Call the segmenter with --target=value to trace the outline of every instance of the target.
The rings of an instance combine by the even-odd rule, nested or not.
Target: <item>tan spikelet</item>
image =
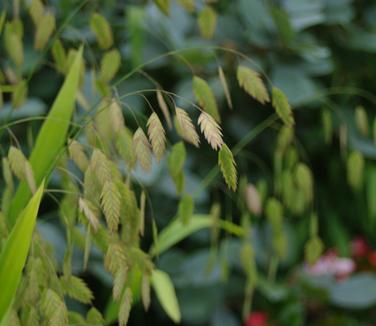
[[[178,123],[181,135],[186,141],[192,144],[197,147],[199,147],[199,137],[193,124],[192,121],[186,111],[180,108],[176,107],[176,111],[177,123]]]
[[[79,198],[79,209],[84,215],[88,220],[95,232],[98,230],[99,226],[99,221],[94,209],[93,208],[91,203],[82,198]]]
[[[165,132],[163,127],[156,113],[154,112],[149,118],[148,123],[147,121],[149,139],[152,146],[153,151],[158,162],[159,161],[160,161],[165,151],[166,145],[166,141]]]
[[[151,154],[150,145],[148,140],[145,134],[141,128],[138,128],[135,133],[133,137],[133,149],[140,164],[143,169],[144,170],[148,172],[151,168]]]
[[[160,90],[157,90],[157,98],[159,106],[162,112],[167,123],[169,128],[172,129],[172,122],[170,113],[167,105]]]
[[[218,150],[222,146],[223,142],[221,129],[219,125],[210,115],[205,112],[202,112],[199,117],[198,119],[198,123],[200,127],[201,131],[204,135],[206,139],[211,146],[214,150]]]
[[[233,106],[231,97],[227,81],[223,71],[222,67],[219,66],[218,69],[218,73],[221,84],[223,88],[227,103],[230,109],[233,109]]]

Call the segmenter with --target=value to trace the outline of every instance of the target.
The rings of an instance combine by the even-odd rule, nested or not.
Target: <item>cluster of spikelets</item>
[[[202,77],[194,76],[192,80],[192,90],[198,105],[193,105],[197,110],[197,119],[192,118],[189,111],[179,107],[170,107],[166,102],[162,88],[155,91],[163,121],[154,110],[145,124],[132,131],[125,123],[121,106],[117,100],[108,100],[111,96],[110,84],[122,64],[120,52],[114,48],[114,39],[110,25],[102,15],[95,13],[90,20],[90,27],[103,54],[95,80],[96,88],[105,99],[100,105],[93,121],[89,121],[85,129],[86,140],[82,142],[74,139],[69,140],[67,152],[63,156],[58,165],[63,189],[66,193],[61,200],[60,217],[66,229],[67,246],[62,273],[58,272],[51,248],[39,237],[33,240],[33,250],[29,259],[21,287],[18,294],[22,319],[29,325],[39,325],[41,320],[50,325],[65,325],[69,323],[96,325],[104,324],[102,316],[95,308],[91,308],[85,318],[67,309],[63,296],[68,296],[84,304],[89,304],[94,296],[83,280],[72,275],[72,256],[75,245],[84,251],[84,269],[88,263],[93,242],[104,255],[104,267],[114,277],[113,297],[119,306],[119,325],[126,325],[133,300],[129,279],[132,273],[141,273],[141,296],[145,309],[149,308],[151,277],[154,267],[150,255],[140,249],[139,241],[144,232],[145,196],[143,191],[138,199],[135,187],[131,182],[130,173],[125,177],[119,166],[118,156],[122,158],[128,172],[133,171],[138,163],[144,171],[150,171],[153,163],[153,155],[159,163],[167,153],[167,166],[177,190],[182,196],[179,206],[178,215],[185,224],[193,214],[194,204],[192,197],[184,193],[184,165],[186,158],[186,143],[200,147],[200,132],[212,149],[218,152],[218,164],[227,185],[235,191],[238,185],[236,165],[233,154],[223,139],[220,111],[212,89]],[[249,95],[261,104],[272,103],[278,115],[290,130],[294,122],[291,108],[286,97],[280,90],[273,88],[270,96],[259,73],[248,67],[241,65],[237,70],[238,83]],[[3,172],[6,185],[2,203],[2,211],[7,213],[7,207],[14,190],[13,175],[26,182],[32,193],[36,191],[36,183],[30,164],[20,149],[12,146],[7,158],[3,158]],[[48,11],[40,0],[32,0],[28,10],[36,29],[35,36],[35,48],[38,52],[44,49],[55,29],[55,18],[52,12]],[[11,61],[18,67],[24,63],[22,37],[18,27],[22,22],[13,21],[6,23],[4,32],[5,48]],[[273,228],[274,247],[281,255],[285,244],[282,229],[282,212],[277,200],[271,200],[266,211]],[[67,74],[77,50],[72,49],[66,50],[58,37],[52,43],[51,53],[57,72]],[[207,5],[200,14],[199,23],[201,33],[208,38],[213,35],[215,27],[215,12]],[[21,105],[27,97],[27,82],[18,77],[19,81],[14,88],[12,100],[15,107]],[[253,257],[252,248],[247,246],[242,254],[244,267],[250,276],[250,283],[255,284],[255,265],[244,257]],[[218,75],[229,108],[234,109],[224,71],[219,66]],[[78,183],[64,172],[69,170],[69,159],[73,160],[84,180]],[[169,129],[174,128],[181,139],[168,150],[166,124]],[[84,109],[90,109],[83,94],[79,93],[77,98]],[[313,186],[302,185],[308,197]],[[300,168],[299,173],[307,180],[307,172]],[[213,209],[212,215],[219,219],[218,209]],[[11,318],[17,319],[16,311],[11,311]],[[79,223],[85,225],[85,233],[79,227]],[[82,64],[82,75],[86,67]]]

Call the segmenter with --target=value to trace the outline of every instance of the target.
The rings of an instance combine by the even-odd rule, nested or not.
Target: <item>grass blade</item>
[[[44,183],[43,181],[40,187],[19,216],[18,220],[6,241],[0,256],[0,282],[1,286],[0,305],[0,324],[11,305],[19,283],[29,250],[30,245],[38,211],[44,188]]]
[[[202,229],[211,227],[213,223],[213,218],[209,215],[193,215],[190,220],[188,224],[182,223],[181,219],[175,219],[167,226],[162,230],[158,237],[158,241],[152,246],[149,253],[153,256],[159,255],[177,243],[194,233]],[[229,221],[222,221],[222,219],[219,223],[219,227],[229,233],[239,236],[243,235],[244,231],[240,226],[234,224]]]
[[[59,153],[65,142],[70,122],[74,109],[74,105],[79,82],[83,50],[81,47],[62,86],[47,117],[41,128],[29,160],[31,164],[34,174],[37,186],[51,171]],[[19,186],[15,195],[10,205],[8,216],[8,226],[14,226],[18,215],[32,195],[26,182],[22,182]]]

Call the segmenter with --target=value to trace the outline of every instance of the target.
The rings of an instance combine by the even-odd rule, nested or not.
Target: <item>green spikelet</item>
[[[150,277],[147,275],[143,275],[142,280],[141,288],[142,300],[145,311],[147,311],[150,305]]]
[[[127,278],[127,268],[119,268],[115,275],[113,287],[113,297],[115,301],[118,301],[120,298],[124,288]]]
[[[286,126],[283,126],[280,130],[278,134],[277,141],[277,150],[282,153],[284,152],[291,143],[292,142],[294,137],[294,133],[293,129]]]
[[[293,176],[289,170],[284,170],[286,171],[283,171],[281,176],[282,184],[282,196],[284,204],[290,209],[292,209],[294,205],[295,198],[296,192],[296,186],[294,182]]]
[[[44,7],[42,2],[40,1],[42,0],[32,0],[30,5],[29,8],[29,13],[33,21],[34,25],[36,25],[37,26],[40,22],[43,16],[44,12]]]
[[[46,320],[48,325],[60,326],[64,326],[68,325],[68,316],[67,309],[64,302],[56,292],[51,289],[47,289],[44,294],[42,300],[41,305],[41,309]]]
[[[237,77],[239,85],[251,96],[262,104],[264,104],[270,101],[269,95],[267,90],[259,74],[253,70],[247,67],[243,66],[239,66],[237,69]]]
[[[185,194],[182,198],[179,204],[178,212],[178,216],[184,225],[185,224],[189,224],[190,218],[192,217],[194,210],[194,202],[192,196]]]
[[[199,77],[195,76],[194,75],[192,83],[193,92],[200,106],[218,122],[220,122],[220,117],[216,100],[214,95],[210,87],[206,81]]]
[[[136,155],[133,150],[133,136],[131,132],[128,128],[124,127],[118,134],[116,138],[116,147],[118,152],[121,156],[125,163],[128,168],[128,169],[132,170],[133,169],[135,165],[137,160]]]
[[[233,109],[233,106],[230,92],[226,78],[223,70],[221,66],[219,66],[218,69],[218,74],[224,93],[226,98],[227,104],[230,109]]]
[[[11,168],[13,172],[19,180],[24,180],[25,178],[25,167],[27,160],[24,155],[20,150],[13,146],[12,145],[9,149],[8,160],[9,158],[10,168]]]
[[[104,184],[101,195],[101,206],[103,210],[106,220],[108,226],[111,231],[117,231],[120,217],[121,203],[121,196],[119,191],[115,183],[111,181],[106,181]]]
[[[236,191],[237,185],[237,174],[235,161],[233,155],[231,151],[227,146],[226,144],[223,144],[219,152],[218,157],[218,162],[223,176],[228,186],[234,191]]]
[[[20,80],[15,86],[14,90],[12,94],[12,105],[14,108],[18,108],[24,104],[26,100],[28,92],[28,86],[26,81],[24,80]]]
[[[331,114],[329,110],[323,110],[322,113],[322,117],[321,115],[323,130],[324,140],[326,144],[330,144],[332,140],[333,128],[332,122],[332,118]]]
[[[168,169],[171,176],[175,184],[178,195],[182,192],[184,188],[185,180],[183,169],[186,158],[186,151],[185,146],[183,142],[179,142],[172,146],[171,151],[168,156]]]
[[[93,307],[88,311],[86,318],[88,325],[95,326],[104,326],[105,324],[103,317],[99,311]]]
[[[141,231],[141,222],[140,215],[141,217],[140,211],[137,204],[136,196],[133,190],[126,184],[121,184],[122,206],[122,212],[121,216],[123,217],[122,222],[124,227],[122,229],[122,239],[128,244],[133,244],[137,242],[139,234]]]
[[[348,182],[353,189],[357,191],[360,190],[361,187],[363,183],[364,161],[363,155],[360,152],[356,151],[352,151],[348,157],[347,162],[347,176]]]
[[[305,259],[308,264],[314,264],[322,254],[324,246],[321,240],[318,236],[318,221],[317,216],[316,214],[312,214],[310,224],[310,238],[307,243],[305,247]]]
[[[4,157],[2,160],[2,167],[4,180],[7,188],[12,192],[14,191],[14,184],[11,169],[11,167],[8,159]]]
[[[272,92],[272,104],[276,111],[276,112],[281,119],[284,123],[285,125],[290,127],[294,125],[294,119],[292,111],[290,105],[286,96],[282,91],[275,87],[273,87]]]
[[[216,28],[217,20],[217,15],[215,11],[209,6],[205,6],[201,12],[199,13],[198,20],[198,25],[202,36],[207,39],[211,39],[213,36]]]
[[[24,61],[24,52],[23,48],[22,37],[15,29],[10,22],[5,25],[4,36],[4,46],[10,58],[14,63],[17,67],[23,66],[22,65]]]
[[[165,132],[163,127],[156,113],[154,112],[149,118],[147,123],[148,129],[148,133],[151,145],[155,156],[158,162],[160,161],[164,154],[166,146],[166,141]]]
[[[192,12],[194,12],[195,8],[195,0],[177,0],[177,4],[178,3],[186,10],[191,13]]]
[[[86,304],[90,303],[93,298],[93,295],[91,291],[85,282],[81,279],[75,276],[71,275],[69,276],[64,276],[60,278],[60,281],[63,289],[66,294],[70,297],[82,303]]]
[[[145,134],[141,128],[138,128],[135,133],[133,137],[133,149],[136,155],[137,159],[141,166],[144,171],[148,172],[151,170],[152,160],[150,145],[150,144]]]
[[[121,299],[120,303],[118,316],[119,322],[119,326],[126,326],[128,321],[131,308],[133,299],[132,292],[130,288],[126,288]]]
[[[157,6],[165,15],[169,16],[170,14],[170,0],[154,0],[154,2]]]
[[[275,198],[271,198],[267,201],[266,206],[266,210],[265,208],[266,215],[271,225],[273,232],[277,233],[281,232],[283,215],[283,207],[279,201]]]
[[[101,15],[97,13],[95,13],[91,16],[90,23],[90,27],[93,33],[94,33],[99,45],[102,49],[106,49],[110,48],[113,44],[113,37],[111,28],[109,24],[105,18]]]
[[[36,50],[42,50],[45,46],[50,38],[55,29],[55,16],[50,12],[46,13],[45,12],[38,23],[37,22],[35,37],[35,41],[34,46]]]
[[[367,137],[369,133],[368,119],[366,111],[363,106],[357,106],[355,110],[355,120],[356,126],[358,130],[363,136]]]
[[[59,72],[64,73],[66,72],[67,61],[67,57],[66,52],[60,39],[56,39],[53,43],[51,51],[52,51],[52,55],[56,66],[56,68]]]
[[[121,61],[121,56],[118,50],[114,49],[105,53],[101,61],[100,72],[100,77],[102,81],[107,82],[111,81],[113,79],[120,67]]]
[[[305,199],[307,203],[311,203],[313,198],[313,179],[311,171],[305,164],[301,163],[299,163],[296,168],[295,173],[296,184],[297,184],[299,189],[304,193]]]
[[[83,146],[73,139],[69,144],[68,150],[70,157],[80,169],[83,172],[85,172],[89,164],[89,162],[84,150]]]
[[[119,242],[112,242],[108,247],[107,251],[105,255],[104,263],[105,267],[112,275],[116,275],[117,271],[121,270],[119,269],[127,268],[126,259],[126,253],[125,253],[123,245]]]

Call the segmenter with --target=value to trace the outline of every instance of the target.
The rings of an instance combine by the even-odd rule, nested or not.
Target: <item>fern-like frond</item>
[[[237,70],[237,78],[240,86],[250,95],[258,101],[263,104],[264,104],[270,101],[269,95],[267,90],[262,80],[260,74],[255,71],[247,67],[243,66],[239,66]]]
[[[176,115],[178,127],[178,131],[183,139],[197,147],[199,147],[199,137],[193,124],[192,121],[186,111],[180,108],[176,107]]]
[[[211,146],[214,150],[218,150],[222,146],[223,142],[221,129],[219,125],[210,115],[205,112],[202,112],[199,117],[198,119],[198,123],[206,139]]]
[[[165,151],[166,145],[166,140],[165,131],[156,113],[154,112],[149,118],[147,123],[148,129],[148,133],[151,145],[157,161],[160,161]]]
[[[237,186],[237,174],[235,161],[233,155],[231,151],[227,146],[226,144],[223,144],[219,152],[218,157],[218,161],[221,171],[226,182],[229,187],[234,191],[236,190]]]

